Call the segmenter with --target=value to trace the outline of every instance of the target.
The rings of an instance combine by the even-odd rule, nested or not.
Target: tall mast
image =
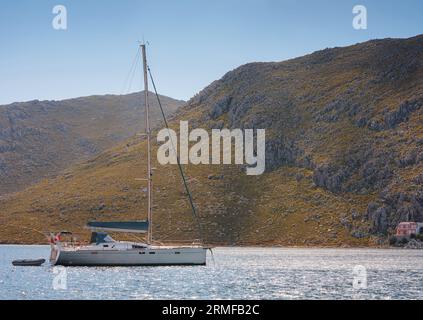
[[[147,243],[150,244],[152,243],[152,190],[152,179],[151,156],[151,132],[149,118],[148,88],[147,62],[146,53],[146,48],[145,44],[141,44],[143,62],[144,76],[144,87],[145,109],[145,126],[147,138],[147,184],[148,206],[148,224]]]

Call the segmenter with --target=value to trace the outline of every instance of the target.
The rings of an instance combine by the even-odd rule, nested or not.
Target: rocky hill
[[[200,120],[214,126],[254,128],[266,128],[268,137],[266,151],[267,168],[271,171],[287,165],[310,170],[313,185],[337,195],[361,195],[374,197],[364,211],[353,210],[344,214],[347,221],[359,216],[371,223],[370,233],[385,234],[393,231],[399,221],[423,221],[423,35],[405,40],[389,39],[372,41],[347,48],[326,49],[298,59],[280,63],[254,63],[243,66],[229,73],[221,80],[214,83],[189,102],[190,112],[195,108],[210,110]]]
[[[0,195],[21,190],[31,184],[45,177],[53,176],[77,161],[85,160],[127,139],[142,129],[144,123],[143,96],[138,93],[119,96],[108,95],[104,96],[95,96],[59,101],[33,101],[0,106]],[[167,112],[172,113],[185,102],[162,97]],[[157,122],[160,113],[154,112],[152,116],[153,122]],[[155,98],[152,94],[150,98],[153,106],[157,103]]]
[[[260,176],[246,176],[241,166],[185,166],[200,216],[207,242],[225,244],[335,245],[378,245],[384,243],[399,221],[414,220],[423,221],[423,35],[412,38],[376,40],[343,48],[326,49],[303,57],[283,62],[247,64],[232,71],[203,90],[178,111],[171,123],[177,128],[178,120],[189,120],[192,127],[219,128],[266,128],[266,173]],[[22,232],[22,227],[30,227],[35,230],[55,230],[63,228],[83,233],[82,227],[88,219],[145,218],[145,187],[133,178],[145,175],[144,141],[137,137],[84,163],[70,169],[61,177],[45,181],[29,189],[0,201],[0,240],[4,242],[42,241],[42,237],[29,230]],[[163,241],[189,239],[198,235],[190,217],[188,204],[175,166],[162,166],[155,164],[155,204],[154,237]],[[18,221],[22,226],[13,226]]]

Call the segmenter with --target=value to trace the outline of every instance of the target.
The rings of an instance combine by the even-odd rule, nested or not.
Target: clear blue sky
[[[137,41],[144,38],[149,41],[149,59],[160,93],[181,99],[188,99],[211,82],[221,77],[228,71],[248,62],[259,61],[279,61],[303,55],[327,47],[342,46],[377,38],[394,37],[409,37],[423,33],[423,1],[419,0],[294,0],[98,0],[2,0],[0,4],[0,104],[37,99],[59,99],[97,94],[122,93],[125,81],[137,49]],[[368,29],[359,31],[352,28],[352,7],[357,4],[364,4],[368,10]],[[65,5],[68,11],[68,31],[59,31],[52,29],[53,7],[59,4]],[[137,84],[132,91],[141,89],[140,77],[136,77]]]

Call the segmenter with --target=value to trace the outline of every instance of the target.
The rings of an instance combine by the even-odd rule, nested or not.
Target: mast
[[[152,187],[152,178],[151,155],[151,131],[149,117],[148,91],[148,82],[147,67],[146,48],[145,44],[141,44],[143,64],[144,78],[144,88],[145,110],[145,126],[147,138],[147,185],[148,207],[148,224],[147,243],[151,245],[152,239]]]

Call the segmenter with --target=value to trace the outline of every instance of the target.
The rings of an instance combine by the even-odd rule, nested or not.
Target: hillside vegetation
[[[113,95],[95,96],[59,101],[33,101],[0,106],[0,195],[21,190],[45,177],[52,177],[75,162],[88,159],[101,152],[127,139],[143,128],[144,122],[143,95],[137,93],[118,96]],[[162,97],[165,109],[170,115],[185,102],[166,97]],[[152,120],[155,124],[160,119],[156,100],[152,94],[149,101],[153,107]]]
[[[192,128],[266,128],[266,173],[260,176],[246,176],[243,166],[189,165],[185,167],[200,216],[206,242],[217,244],[306,245],[354,246],[383,244],[398,222],[412,220],[423,221],[423,35],[408,39],[391,39],[377,40],[343,48],[326,49],[297,59],[281,62],[247,64],[232,71],[203,90],[178,111],[171,121],[172,127],[177,128],[179,120],[189,120]],[[0,201],[0,242],[43,241],[43,237],[33,231],[66,229],[87,234],[82,227],[87,220],[145,219],[146,197],[143,182],[134,179],[145,176],[145,141],[140,137],[133,137],[124,143],[70,169],[63,175],[43,182]],[[154,238],[163,241],[190,239],[198,237],[176,166],[162,166],[156,163],[154,179]]]

